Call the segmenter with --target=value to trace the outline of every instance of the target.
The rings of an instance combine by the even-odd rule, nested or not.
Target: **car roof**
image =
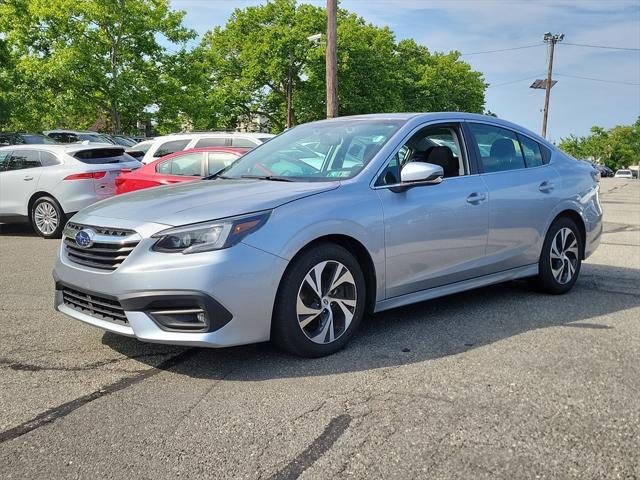
[[[162,136],[155,137],[156,140],[178,139],[200,137],[212,137],[221,136],[257,138],[273,137],[275,135],[267,133],[251,132],[236,132],[214,131],[209,132],[194,132],[174,133]]]
[[[96,143],[87,145],[78,143],[72,144],[39,144],[13,145],[0,147],[0,151],[12,150],[46,150],[57,153],[63,153],[72,154],[81,151],[96,149],[107,148],[113,149],[116,148],[124,151],[125,147],[119,145],[107,144],[98,144]]]

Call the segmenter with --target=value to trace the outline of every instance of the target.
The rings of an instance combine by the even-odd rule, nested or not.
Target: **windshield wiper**
[[[233,177],[229,177],[227,176],[221,175],[221,172],[219,172],[217,173],[202,177],[202,180],[206,180],[219,179],[217,178],[224,179],[233,179]]]
[[[240,179],[241,178],[250,179],[264,180],[275,181],[289,182],[293,182],[294,180],[284,177],[269,175],[263,175],[265,176],[257,175],[241,175]]]

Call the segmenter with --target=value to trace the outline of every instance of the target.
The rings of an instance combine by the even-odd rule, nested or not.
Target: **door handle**
[[[34,177],[29,175],[25,175],[23,178],[24,181],[30,181],[34,179]]]
[[[478,204],[486,200],[486,196],[485,194],[481,194],[477,192],[473,192],[475,193],[471,193],[467,198],[466,201],[471,204]]]
[[[546,193],[552,191],[554,188],[554,186],[552,182],[548,181],[543,181],[539,186],[539,190],[544,193]]]

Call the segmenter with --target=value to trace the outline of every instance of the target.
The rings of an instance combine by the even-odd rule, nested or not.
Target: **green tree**
[[[574,135],[561,139],[559,146],[562,150],[576,158],[591,158],[606,165],[613,170],[640,163],[640,116],[633,125],[619,125],[607,130],[597,126],[592,127],[589,135],[582,137],[578,137]]]
[[[12,96],[22,100],[11,114],[15,126],[34,128],[57,125],[88,126],[105,117],[113,131],[132,130],[141,111],[153,101],[152,90],[157,94],[155,80],[168,55],[157,39],[163,37],[170,42],[181,43],[196,35],[182,26],[183,12],[172,11],[167,0],[5,0],[0,6],[0,32],[4,32],[7,42],[19,53],[16,68],[17,79]]]

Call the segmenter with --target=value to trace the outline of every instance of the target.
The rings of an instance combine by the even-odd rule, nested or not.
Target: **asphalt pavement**
[[[572,292],[561,297],[533,293],[523,281],[510,282],[385,312],[366,318],[357,337],[341,352],[323,359],[307,360],[287,355],[266,344],[211,350],[147,344],[100,331],[54,311],[51,270],[60,242],[39,239],[27,227],[0,225],[0,479],[115,478],[262,478],[266,479],[375,478],[581,478],[640,478],[640,181],[603,179],[600,190],[605,212],[605,231],[600,248],[583,266],[581,277]]]

